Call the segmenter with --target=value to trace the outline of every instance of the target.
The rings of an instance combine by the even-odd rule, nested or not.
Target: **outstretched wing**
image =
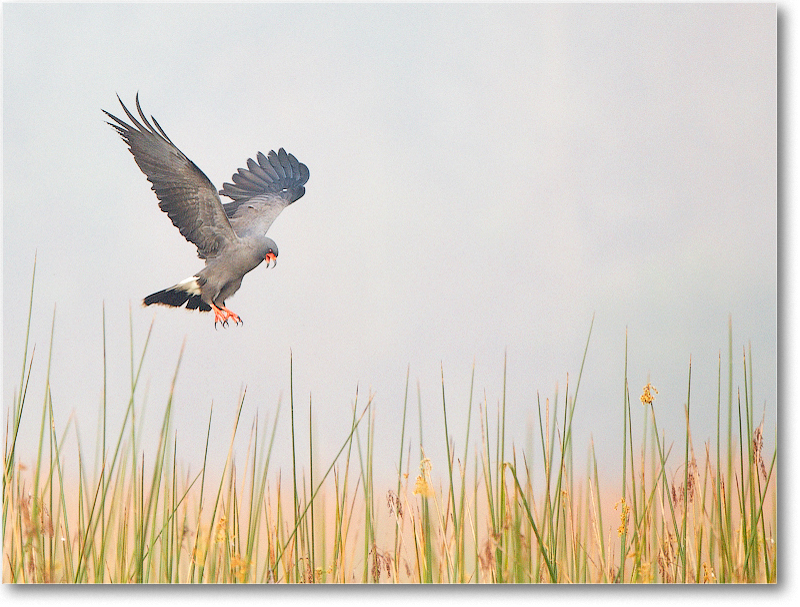
[[[120,100],[122,107],[132,124],[128,124],[104,110],[105,114],[113,121],[107,123],[114,127],[128,146],[138,166],[150,181],[159,201],[159,207],[165,212],[186,239],[197,246],[199,257],[205,259],[214,257],[228,244],[238,239],[226,215],[219,197],[213,185],[204,173],[175,146],[153,117],[151,124],[142,112],[137,93],[136,104],[141,122],[134,117]]]
[[[225,183],[219,193],[233,199],[233,202],[223,204],[224,209],[236,233],[240,237],[251,234],[265,234],[274,220],[284,208],[301,197],[305,192],[304,184],[309,180],[309,169],[291,154],[287,154],[282,147],[277,154],[272,150],[266,156],[260,151],[257,155],[258,163],[252,159],[247,160],[248,169],[240,168],[232,177],[233,183]]]

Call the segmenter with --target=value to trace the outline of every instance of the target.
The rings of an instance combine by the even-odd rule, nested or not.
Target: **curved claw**
[[[244,324],[240,317],[224,306],[218,307],[212,303],[211,306],[215,316],[215,329],[217,329],[217,323],[221,324],[223,328],[227,328],[230,320],[233,320],[237,324]]]

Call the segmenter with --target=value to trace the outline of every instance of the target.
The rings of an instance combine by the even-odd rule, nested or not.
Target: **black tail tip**
[[[211,311],[210,306],[202,301],[201,295],[193,295],[182,290],[171,288],[154,293],[144,298],[143,305],[148,306],[155,304],[173,307],[181,307],[185,304],[186,308],[190,310],[198,309],[203,312]]]

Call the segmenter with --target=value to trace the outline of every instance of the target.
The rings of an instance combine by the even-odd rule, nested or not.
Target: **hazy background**
[[[537,397],[563,400],[568,376],[572,395],[593,314],[594,324],[573,425],[576,462],[583,463],[592,436],[600,465],[611,477],[619,465],[626,328],[634,429],[641,428],[639,394],[648,377],[656,387],[658,423],[670,439],[682,442],[690,356],[692,361],[692,426],[695,449],[715,437],[719,354],[723,359],[723,406],[727,401],[728,318],[733,325],[734,387],[742,386],[742,346],[752,345],[756,421],[765,412],[767,444],[774,445],[777,387],[776,13],[774,5],[467,5],[7,5],[3,6],[3,400],[6,411],[19,387],[32,265],[38,255],[31,341],[36,348],[19,456],[29,463],[36,447],[52,315],[56,307],[51,384],[58,430],[75,414],[85,455],[93,455],[103,384],[102,309],[106,310],[108,428],[117,433],[130,389],[129,308],[137,357],[155,320],[137,405],[146,399],[144,453],[151,454],[182,342],[186,343],[173,403],[179,459],[196,471],[201,462],[210,405],[214,404],[210,465],[223,466],[240,390],[247,387],[237,452],[244,459],[252,420],[269,421],[283,402],[273,470],[291,466],[288,412],[290,350],[302,466],[307,466],[308,402],[312,400],[316,451],[325,468],[347,435],[357,385],[360,405],[376,393],[376,472],[394,474],[407,369],[411,379],[406,445],[412,444],[412,472],[418,458],[417,384],[422,404],[425,445],[437,475],[445,472],[440,373],[444,369],[449,429],[460,453],[465,436],[470,374],[475,363],[475,394],[470,444],[479,440],[477,404],[486,400],[494,417],[503,389],[503,359],[507,351],[507,444],[523,447],[536,415]],[[105,124],[101,108],[121,116],[116,93],[131,107],[138,90],[143,108],[218,187],[257,152],[284,147],[311,169],[306,195],[280,216],[268,233],[281,247],[277,268],[254,270],[228,305],[245,320],[244,326],[215,331],[211,315],[140,306],[141,298],[191,275],[203,265],[157,205],[155,196],[120,138]]]

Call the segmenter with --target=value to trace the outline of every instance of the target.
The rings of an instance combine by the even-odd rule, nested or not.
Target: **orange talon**
[[[238,326],[238,324],[242,324],[240,317],[229,309],[223,306],[222,310],[227,314],[227,319],[229,320],[233,320]]]
[[[221,323],[226,328],[229,320],[233,320],[237,324],[243,324],[239,316],[226,307],[224,306],[218,307],[212,303],[210,304],[215,316],[215,328],[217,323]]]

